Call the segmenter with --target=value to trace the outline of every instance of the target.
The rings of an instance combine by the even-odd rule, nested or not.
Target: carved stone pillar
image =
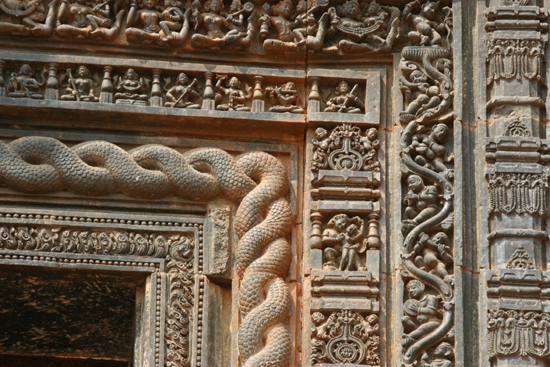
[[[548,346],[548,331],[545,320],[550,317],[550,298],[545,289],[549,284],[546,273],[548,236],[547,231],[548,201],[547,142],[544,138],[545,94],[544,55],[547,44],[548,12],[527,0],[520,1],[504,0],[500,2],[494,1],[486,11],[487,49],[487,62],[486,77],[488,101],[486,106],[487,116],[486,167],[485,176],[488,187],[488,206],[486,214],[488,232],[487,239],[488,249],[481,249],[488,259],[484,279],[487,284],[487,314],[488,358],[492,366],[544,366],[550,353]]]

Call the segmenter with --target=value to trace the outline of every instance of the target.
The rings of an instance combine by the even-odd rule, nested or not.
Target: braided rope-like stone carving
[[[196,149],[183,154],[162,145],[146,145],[127,152],[113,144],[102,141],[87,142],[70,148],[55,139],[40,137],[25,137],[7,144],[0,142],[0,183],[14,190],[31,193],[46,193],[66,190],[85,195],[106,195],[120,192],[140,198],[157,198],[175,195],[192,200],[207,201],[222,195],[238,205],[234,226],[240,239],[236,261],[236,272],[241,281],[239,305],[242,320],[238,335],[239,353],[244,366],[288,366],[291,353],[291,338],[284,323],[289,319],[292,304],[289,287],[283,280],[291,259],[290,247],[285,238],[290,232],[292,224],[292,212],[285,196],[288,190],[288,179],[284,166],[274,157],[262,152],[244,154],[236,160],[226,152],[212,148]]]

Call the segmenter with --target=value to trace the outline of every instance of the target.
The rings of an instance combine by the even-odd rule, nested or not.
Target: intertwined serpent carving
[[[290,316],[292,303],[288,285],[283,280],[291,259],[290,247],[286,239],[292,227],[292,211],[285,197],[288,190],[288,180],[285,168],[279,160],[268,154],[260,152],[247,153],[235,159],[224,151],[212,148],[200,148],[182,154],[173,149],[160,145],[147,145],[128,151],[108,142],[100,141],[87,142],[70,148],[55,139],[42,137],[24,137],[7,144],[0,141],[0,183],[15,190],[30,193],[48,193],[65,190],[86,195],[107,195],[121,192],[135,197],[151,199],[175,195],[188,199],[207,201],[222,195],[238,205],[234,227],[240,239],[236,259],[236,273],[241,281],[239,300],[241,323],[238,334],[239,353],[244,366],[288,366],[291,353],[291,337],[284,323]]]

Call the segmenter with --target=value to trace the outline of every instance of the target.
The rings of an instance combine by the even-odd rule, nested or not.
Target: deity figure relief
[[[55,23],[55,10],[57,6],[57,0],[52,0],[47,8],[42,0],[0,0],[0,34],[5,33],[17,35],[48,36],[52,33]]]
[[[328,132],[323,128],[317,128],[315,131],[316,138],[312,140],[312,143],[314,152],[312,160],[312,168],[317,170],[324,169],[328,169],[328,153],[333,144],[332,139],[328,136]]]
[[[420,269],[428,272],[439,277],[444,280],[450,280],[447,268],[448,265],[452,265],[453,261],[450,245],[450,241],[447,235],[443,232],[439,232],[430,237],[427,233],[422,233],[417,243],[414,248],[414,253],[416,254],[415,265]]]
[[[360,5],[357,0],[347,0],[344,4],[329,8],[328,13],[323,14],[319,21],[319,32],[316,36],[308,39],[308,45],[310,49],[327,53],[370,53],[390,50],[398,34],[399,18],[399,10],[394,7],[383,6],[374,1]]]
[[[304,110],[299,99],[295,84],[292,82],[287,82],[281,86],[276,88],[270,87],[266,88],[267,94],[271,101],[272,105],[269,110],[271,112],[281,112],[300,113],[304,113]]]
[[[161,45],[165,45],[171,42],[181,43],[186,40],[188,35],[191,10],[182,11],[182,2],[175,0],[165,0],[162,6],[159,3],[160,0],[131,0],[130,4],[130,8],[127,19],[127,28],[125,32],[129,42],[147,44],[155,43]]]
[[[431,359],[427,352],[423,354],[419,366],[422,367],[453,367],[454,365],[452,361],[453,353],[453,348],[450,344],[446,342],[442,342],[439,346],[437,346],[433,353],[433,357]]]
[[[360,217],[355,217],[351,219],[345,214],[338,214],[331,219],[328,224],[322,235],[322,239],[324,259],[323,268],[326,270],[344,270],[348,271],[359,270],[364,270],[360,260],[359,255],[365,252],[367,248],[367,243],[364,232],[365,230],[364,222]]]
[[[115,84],[114,88],[116,92],[114,96],[116,103],[146,106],[148,103],[148,97],[146,93],[148,86],[146,80],[138,75],[132,68],[129,68],[123,76],[119,76]]]
[[[223,0],[208,0],[204,5],[204,12],[199,11],[200,2],[196,0],[192,3],[194,8],[192,19],[196,33],[191,38],[191,45],[196,48],[202,48],[219,49],[223,48],[234,49],[247,49],[251,44],[255,28],[254,13],[254,3],[248,2],[243,5],[240,0],[232,0],[229,10],[229,14],[225,14]]]
[[[176,85],[172,86],[166,93],[166,99],[165,106],[172,107],[194,109],[200,109],[200,105],[197,103],[200,99],[200,95],[196,88],[197,88],[197,81],[196,77],[192,82],[185,73],[180,73],[177,78]]]
[[[56,30],[56,34],[61,37],[70,37],[79,39],[86,38],[91,38],[112,39],[117,35],[121,27],[122,18],[125,11],[121,10],[117,13],[114,22],[111,18],[111,0],[102,1],[98,0],[71,0],[63,0],[58,11],[58,24]]]
[[[68,77],[68,83],[66,87],[66,94],[60,97],[61,100],[92,102],[97,102],[98,98],[94,94],[94,83],[91,78],[91,74],[88,68],[82,65],[77,70],[76,77],[73,77],[71,69],[67,69],[66,75],[62,77],[60,81],[63,85],[64,80]]]
[[[416,117],[421,115],[427,111],[435,108],[440,105],[442,100],[440,88],[436,85],[429,86],[427,74],[419,70],[414,70],[408,78],[402,77],[400,79],[400,88],[404,95],[407,107],[404,111],[400,113],[400,117],[403,122],[410,122]]]
[[[416,0],[406,4],[403,13],[403,18],[415,29],[408,33],[408,37],[412,44],[418,46],[443,46],[443,39],[441,35],[445,30],[445,24],[436,22],[436,16],[439,10],[440,1],[434,2],[428,1],[423,4],[420,0]],[[413,11],[420,9],[419,14],[414,14]]]
[[[453,172],[445,165],[453,160],[452,156],[447,157],[447,150],[444,145],[443,145],[449,136],[449,128],[444,123],[440,123],[434,125],[428,134],[416,134],[412,136],[411,145],[406,148],[409,154],[414,153],[416,154],[414,158],[415,162],[419,165],[433,171],[446,174],[447,177]]]
[[[407,348],[418,339],[436,329],[442,323],[438,317],[439,297],[426,293],[425,284],[415,279],[408,281],[406,288],[409,298],[404,305],[404,309],[405,315],[402,320],[405,333],[402,340],[402,345]]]
[[[10,77],[7,88],[8,93],[8,97],[16,98],[20,98],[43,99],[43,95],[39,91],[41,87],[45,85],[45,79],[42,74],[42,81],[40,82],[33,77],[33,71],[28,64],[23,64],[17,73],[13,72]]]
[[[302,20],[299,20],[301,15],[305,14],[305,8],[302,3],[297,10],[291,0],[281,0],[278,4],[270,8],[266,6],[264,8],[264,13],[260,18],[261,27],[260,32],[260,39],[263,40],[263,47],[266,52],[271,53],[300,52],[300,50],[305,51],[305,47],[307,40],[303,30]],[[268,14],[271,9],[272,15]],[[300,13],[296,12],[300,9]]]
[[[232,77],[229,81],[226,88],[221,84],[228,79],[227,75],[220,75],[218,78],[215,88],[217,92],[215,97],[216,103],[216,109],[224,111],[232,110],[237,111],[250,111],[249,107],[245,106],[245,102],[252,97],[252,93],[251,89],[247,94],[241,89],[241,81],[236,77]]]
[[[325,112],[353,113],[362,113],[365,107],[363,102],[360,99],[358,95],[358,86],[357,84],[350,90],[349,84],[345,81],[341,81],[338,85],[335,92],[335,96],[329,99],[326,104]]]
[[[440,211],[439,196],[436,186],[431,185],[425,186],[421,177],[417,175],[410,175],[407,179],[408,191],[404,198],[405,204],[406,204],[405,213],[407,219],[403,221],[403,231],[405,235],[407,233],[413,228],[429,219],[435,215]]]

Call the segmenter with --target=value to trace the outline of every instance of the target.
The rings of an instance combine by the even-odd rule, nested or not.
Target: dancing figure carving
[[[291,250],[286,238],[292,227],[292,212],[286,197],[289,185],[285,167],[274,157],[262,152],[252,152],[235,159],[224,151],[213,148],[200,148],[182,154],[163,145],[144,145],[128,152],[113,144],[102,141],[87,142],[70,148],[55,139],[42,137],[24,137],[7,144],[0,141],[0,179],[3,185],[17,191],[32,193],[48,193],[66,190],[85,195],[108,195],[120,192],[135,197],[152,199],[176,195],[187,199],[208,201],[222,195],[238,205],[233,227],[239,238],[235,267],[240,281],[239,303],[241,323],[238,333],[239,355],[244,366],[288,366],[291,354],[291,338],[285,323],[290,316],[292,305],[290,289],[284,280],[291,258]]]

